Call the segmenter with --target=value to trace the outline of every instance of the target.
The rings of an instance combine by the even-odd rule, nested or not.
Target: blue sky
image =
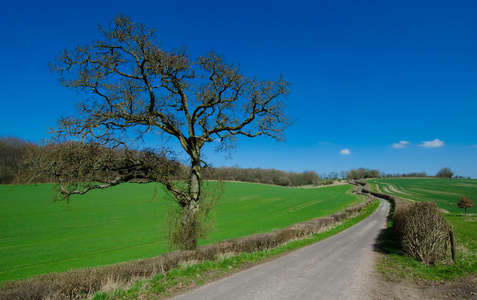
[[[194,57],[213,50],[223,55],[227,62],[241,65],[244,74],[262,79],[275,79],[281,74],[291,85],[291,92],[287,100],[288,113],[296,122],[287,132],[287,140],[281,144],[265,138],[241,139],[231,160],[206,148],[208,161],[215,165],[270,168],[292,171],[314,170],[320,174],[362,167],[377,169],[387,173],[420,172],[435,174],[441,167],[450,167],[459,175],[477,178],[477,2],[472,0],[432,1],[342,1],[338,0],[292,1],[88,1],[3,1],[0,5],[0,67],[1,106],[0,115],[0,135],[11,135],[38,142],[61,116],[73,113],[74,102],[80,97],[58,84],[55,75],[50,73],[47,66],[61,51],[98,38],[97,23],[104,24],[115,15],[122,12],[139,22],[158,29],[157,36],[166,49],[187,45]]]

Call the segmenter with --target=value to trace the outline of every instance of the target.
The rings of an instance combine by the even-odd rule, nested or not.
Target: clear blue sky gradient
[[[158,37],[166,50],[187,45],[192,55],[197,56],[213,50],[223,55],[227,62],[239,64],[246,75],[263,79],[276,79],[280,74],[291,83],[291,92],[287,100],[288,113],[296,122],[287,132],[287,140],[281,144],[265,138],[240,140],[231,160],[222,153],[217,154],[207,147],[207,159],[214,165],[269,168],[291,171],[315,170],[318,174],[361,167],[376,169],[389,173],[423,171],[433,175],[442,167],[450,167],[459,175],[477,178],[477,1],[470,0],[428,1],[342,1],[338,0],[292,1],[100,1],[2,1],[0,5],[0,82],[1,88],[0,135],[10,135],[36,142],[47,136],[47,129],[61,116],[73,113],[74,102],[80,98],[76,93],[58,85],[56,75],[50,73],[47,66],[63,49],[70,49],[98,38],[97,23],[104,24],[118,13],[125,13],[137,21],[158,29]]]

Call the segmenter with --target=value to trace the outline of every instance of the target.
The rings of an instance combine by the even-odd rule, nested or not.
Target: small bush
[[[450,246],[450,234],[452,227],[444,218],[440,213],[436,204],[431,202],[418,202],[410,204],[401,204],[396,207],[393,219],[393,226],[398,245],[405,252],[412,257],[417,260],[427,264],[431,264],[444,260],[449,256]]]

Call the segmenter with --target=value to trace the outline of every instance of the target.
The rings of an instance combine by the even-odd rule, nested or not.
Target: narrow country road
[[[381,204],[375,213],[367,219],[339,234],[325,240],[298,250],[274,260],[204,286],[195,289],[173,298],[177,300],[190,299],[329,299],[371,299],[368,288],[372,284],[371,280],[374,264],[373,253],[376,241],[385,226],[389,210],[389,202],[380,199]]]

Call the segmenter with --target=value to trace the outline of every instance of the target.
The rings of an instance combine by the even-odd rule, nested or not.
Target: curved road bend
[[[386,226],[386,221],[389,211],[389,202],[380,199],[381,203],[375,213],[358,224],[334,236],[276,259],[212,283],[205,285],[173,298],[174,300],[195,299],[324,299],[371,299],[368,290],[374,265],[373,253],[376,241],[379,235]]]

